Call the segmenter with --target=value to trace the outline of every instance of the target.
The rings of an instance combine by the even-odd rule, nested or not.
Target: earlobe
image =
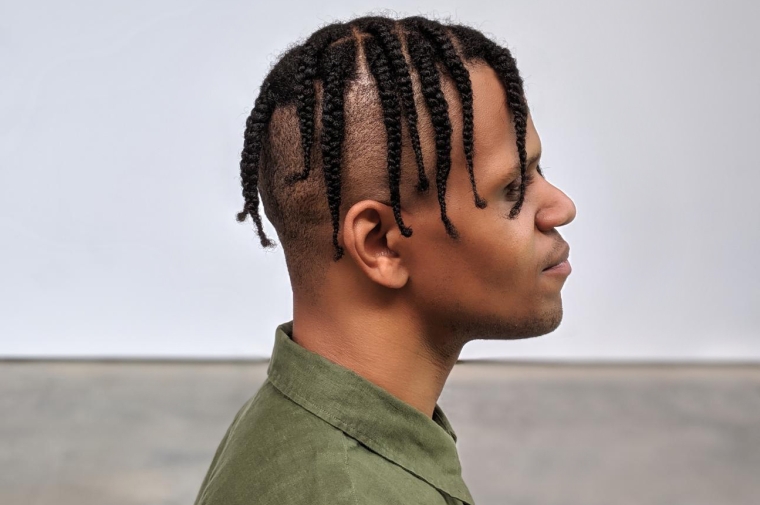
[[[408,273],[401,256],[389,246],[389,234],[400,233],[398,229],[394,229],[395,223],[392,208],[380,202],[369,200],[365,200],[355,204],[347,213],[345,220],[343,232],[345,250],[362,272],[373,281],[388,288],[399,288],[404,286],[408,279]],[[396,241],[391,239],[391,244]]]

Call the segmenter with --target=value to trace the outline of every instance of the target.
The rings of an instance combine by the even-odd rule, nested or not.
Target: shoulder
[[[345,434],[284,396],[266,380],[255,396],[243,405],[221,442],[198,494],[196,505],[225,505],[310,504],[353,505],[357,504],[348,470]]]
[[[267,380],[257,394],[241,407],[220,443],[194,505],[405,505],[409,503],[439,503],[440,495],[434,488],[403,468],[372,451],[361,443],[284,396]]]

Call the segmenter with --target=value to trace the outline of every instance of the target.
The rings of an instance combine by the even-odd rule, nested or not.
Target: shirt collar
[[[461,467],[455,443],[458,437],[440,406],[436,403],[432,418],[351,370],[301,346],[292,340],[293,320],[278,325],[275,334],[275,343],[267,372],[269,381],[290,399],[379,454],[399,465],[440,490],[468,504],[473,504],[473,499],[461,476]]]

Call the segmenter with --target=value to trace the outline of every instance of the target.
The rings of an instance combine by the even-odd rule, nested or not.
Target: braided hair
[[[511,53],[475,29],[460,24],[446,24],[419,16],[396,19],[380,16],[367,16],[323,26],[301,44],[292,47],[281,56],[263,81],[246,125],[240,166],[244,208],[236,215],[239,223],[252,216],[262,247],[275,245],[264,232],[258,209],[260,188],[266,213],[281,239],[294,240],[309,237],[310,230],[317,222],[316,193],[298,187],[310,178],[313,165],[319,160],[324,180],[318,182],[322,197],[326,196],[332,232],[333,261],[339,260],[345,254],[337,239],[340,223],[342,173],[347,117],[346,91],[359,77],[358,67],[362,65],[369,70],[379,100],[386,143],[387,182],[394,218],[403,236],[410,237],[413,230],[402,222],[400,197],[402,128],[408,130],[417,170],[416,192],[426,193],[430,186],[423,160],[418,121],[418,107],[425,106],[429,114],[435,140],[435,182],[441,218],[448,235],[457,241],[459,233],[447,216],[445,197],[451,162],[452,124],[441,83],[442,74],[451,80],[461,100],[464,153],[475,206],[485,208],[487,203],[477,192],[473,168],[473,97],[470,78],[465,62],[485,63],[493,69],[505,90],[505,103],[513,118],[521,175],[518,199],[508,215],[510,219],[517,217],[524,201],[526,161],[525,141],[529,111],[523,88],[523,82]],[[285,118],[287,108],[297,116],[299,138],[271,119],[281,111]],[[413,74],[419,79],[420,91],[416,95],[412,80]],[[316,247],[311,243],[301,248]],[[259,188],[260,172],[263,186]]]

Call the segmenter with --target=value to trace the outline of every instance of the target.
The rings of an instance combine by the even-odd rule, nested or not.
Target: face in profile
[[[432,190],[421,207],[404,219],[414,229],[413,235],[401,242],[409,277],[408,283],[409,299],[430,326],[430,335],[449,335],[453,333],[465,341],[476,339],[509,339],[531,337],[549,333],[559,326],[563,315],[561,290],[570,272],[562,269],[544,270],[568,255],[569,247],[557,229],[575,219],[576,207],[569,197],[538,173],[539,160],[535,160],[527,167],[526,180],[531,179],[519,215],[511,220],[508,216],[519,195],[519,161],[512,117],[506,106],[503,88],[493,69],[485,65],[469,66],[474,99],[474,173],[479,194],[488,204],[483,210],[475,206],[462,143],[462,123],[452,119],[452,165],[446,194],[447,214],[461,236],[458,242],[448,236],[442,223],[435,188],[435,178],[431,179]],[[541,153],[542,145],[532,117],[528,116],[526,142],[527,159],[531,160]],[[451,118],[461,117],[460,103],[455,90],[448,86],[445,91]],[[430,149],[431,137],[424,142]]]

